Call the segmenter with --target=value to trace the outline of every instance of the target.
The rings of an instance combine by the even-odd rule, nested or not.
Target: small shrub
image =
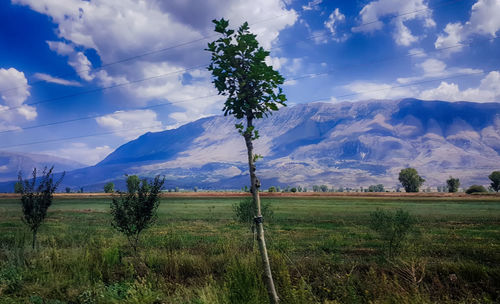
[[[400,209],[394,212],[378,209],[371,213],[370,216],[369,226],[372,230],[376,231],[384,242],[387,249],[389,258],[391,258],[398,253],[402,246],[403,242],[413,227],[416,221],[414,217],[407,212]]]
[[[277,192],[277,191],[276,187],[272,186],[270,188],[269,186],[268,192]]]
[[[21,201],[23,216],[23,221],[30,229],[33,235],[32,244],[32,248],[35,248],[37,233],[47,214],[48,209],[52,203],[53,195],[64,176],[64,172],[58,181],[54,182],[52,173],[54,166],[49,169],[45,167],[42,173],[41,179],[37,184],[37,171],[35,167],[32,174],[33,178],[30,180],[23,180],[20,172],[18,178],[21,186],[20,193],[22,194]]]
[[[136,182],[127,183],[128,189],[128,193],[125,195],[120,194],[118,198],[114,197],[111,203],[112,226],[118,231],[124,233],[135,252],[137,248],[140,233],[152,225],[156,219],[156,214],[159,204],[159,194],[165,180],[165,178],[161,179],[157,175],[151,184],[145,178],[138,186]]]
[[[485,187],[481,185],[471,185],[466,191],[467,194],[480,193],[486,193],[487,191]]]
[[[253,229],[254,218],[257,214],[257,210],[252,198],[243,198],[240,202],[233,205],[233,209],[236,218],[240,223],[244,223],[249,224]],[[261,201],[261,212],[264,219],[268,222],[273,216],[273,211],[270,203]]]

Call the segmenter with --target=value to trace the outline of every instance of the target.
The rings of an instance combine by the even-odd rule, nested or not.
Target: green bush
[[[485,187],[481,185],[471,185],[466,191],[467,194],[480,193],[486,193],[487,191]]]
[[[107,193],[113,193],[115,191],[114,188],[115,187],[114,183],[110,182],[109,182],[105,184],[104,188],[104,192]]]
[[[233,205],[233,210],[235,214],[236,219],[241,223],[245,223],[251,225],[253,228],[254,218],[257,214],[257,210],[252,198],[248,197],[241,200],[240,202]],[[261,211],[263,218],[267,221],[271,220],[273,216],[273,211],[270,203],[261,201]]]
[[[395,211],[395,212],[378,209],[370,214],[369,227],[373,230],[378,233],[381,238],[385,243],[384,245],[386,248],[389,258],[394,257],[402,247],[403,242],[406,238],[416,222],[416,219],[406,211],[400,209]]]
[[[137,248],[140,233],[152,225],[156,219],[156,214],[159,204],[159,195],[161,188],[164,184],[165,178],[161,179],[157,175],[151,184],[145,179],[138,184],[135,179],[130,178],[135,176],[130,176],[127,180],[128,193],[125,196],[120,193],[120,197],[113,197],[111,204],[112,226],[118,231],[124,233],[135,252]]]
[[[270,188],[269,186],[268,192],[277,192],[277,191],[276,187],[272,186]]]

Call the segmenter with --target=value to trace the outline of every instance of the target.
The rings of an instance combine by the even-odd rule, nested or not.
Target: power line
[[[331,100],[331,98],[339,98],[381,91],[389,90],[402,87],[407,87],[438,81],[446,80],[461,77],[479,74],[483,74],[482,70],[481,72],[462,74],[440,78],[415,82],[401,85],[392,86],[385,88],[378,89],[352,93],[334,96],[313,100],[303,101],[309,103],[313,102],[317,102]],[[24,146],[47,143],[63,141],[74,139],[85,138],[106,135],[125,132],[139,130],[149,129],[151,127],[142,127],[140,128],[134,128],[111,131],[107,132],[97,133],[86,135],[77,136],[55,139],[40,141],[19,144],[3,146],[0,146],[0,149],[6,149],[14,147]]]
[[[29,106],[51,102],[65,99],[82,95],[84,95],[106,90],[125,86],[131,84],[133,84],[177,74],[182,73],[200,68],[208,67],[208,63],[203,65],[199,65],[184,69],[181,69],[176,71],[135,80],[100,88],[92,89],[67,95],[60,96],[58,97],[45,99],[38,101],[4,109],[0,112],[6,112],[17,109],[21,108],[24,106]],[[451,46],[440,48],[435,49],[428,52],[435,52],[453,48],[466,46],[471,44],[469,43],[458,43],[458,44]],[[328,74],[328,72],[324,72],[316,74],[309,74],[299,78],[298,79],[318,76],[324,74]],[[386,61],[392,60],[399,57],[388,57],[387,58],[371,62],[370,64]],[[403,55],[401,57],[416,56],[420,54],[425,54],[425,51]],[[367,63],[359,63],[343,66],[343,68],[357,66],[361,65],[365,65]],[[485,41],[491,41],[498,38],[500,36],[496,36]],[[282,46],[277,46],[272,49]]]
[[[48,123],[31,126],[16,129],[0,131],[0,134],[12,132],[16,132],[21,130],[25,130],[56,125],[85,120],[93,119],[103,117],[114,114],[115,113],[104,114],[94,115],[65,120]],[[149,109],[162,106],[171,105],[197,100],[218,96],[218,94],[210,94],[212,95],[207,95],[199,97],[192,98],[171,102],[166,102],[138,108],[130,109],[126,111],[142,110]]]
[[[100,88],[92,89],[85,91],[53,98],[45,99],[39,101],[5,109],[1,112],[5,112],[20,108],[27,105],[29,106],[41,104],[60,100],[72,97],[89,94],[97,92],[115,88],[146,81],[156,79],[189,71],[209,66],[205,64],[203,65],[194,66],[189,68],[167,73],[139,79],[131,81],[127,81],[122,83]]]
[[[388,57],[366,63],[347,64],[324,72],[318,73],[307,74],[287,79],[287,81],[292,81],[301,79],[317,77],[331,74],[332,72],[354,66],[364,66],[402,58],[416,56],[427,53],[441,51],[453,48],[466,46],[470,45],[467,43],[460,43],[455,45],[436,49],[428,52],[424,51],[407,54],[403,56],[393,57]],[[22,130],[33,129],[43,127],[50,126],[72,122],[85,120],[108,116],[114,113],[107,113],[109,114],[104,114],[88,116],[66,120],[43,124],[8,130],[0,131],[0,134],[12,132],[16,132]],[[178,104],[195,100],[218,96],[218,93],[209,95],[172,102],[168,102],[142,107],[129,109],[126,111],[140,110],[163,106]],[[85,94],[92,93],[100,89],[98,89],[87,92],[83,92],[82,95]],[[64,96],[62,97],[56,98],[56,100],[67,98],[68,96]],[[162,77],[169,74],[154,76],[155,78]],[[485,41],[490,41],[497,38],[498,37],[491,38]],[[45,100],[44,102],[53,101],[51,100]],[[74,94],[68,97],[74,97]],[[127,83],[122,85],[129,84]],[[284,77],[288,78],[288,76]]]
[[[106,63],[94,68],[87,68],[73,71],[69,73],[59,74],[53,77],[63,77],[90,71],[97,71],[106,67],[131,61],[144,57],[169,51],[174,49],[192,44],[212,38],[218,37],[220,34],[212,34],[193,40],[159,49],[150,51],[129,57],[124,58]],[[271,18],[260,20],[249,25],[254,25],[274,20],[291,14],[296,12],[295,10],[291,10],[287,13],[275,16]],[[43,80],[38,80],[31,83],[24,85],[2,90],[0,90],[0,93],[13,90],[27,86],[31,86],[36,84],[46,82]]]
[[[83,72],[96,71],[110,66],[127,62],[151,55],[161,53],[208,39],[218,37],[217,33],[179,44],[155,50],[150,51],[129,57],[103,64],[99,67],[82,69],[73,71],[70,73],[60,74],[53,77],[63,77]],[[464,0],[450,0],[452,1],[447,1],[429,8],[422,9],[391,16],[389,19],[392,19],[411,14],[416,14],[454,3]],[[287,13],[270,18],[261,20],[250,24],[253,25],[273,20],[297,12],[293,9]],[[0,93],[2,93],[20,88],[46,82],[43,80],[38,80],[31,83],[24,85],[2,90],[0,90]],[[357,25],[357,28],[372,24],[380,21],[379,19]],[[320,37],[326,34],[322,33],[318,35],[312,35],[302,40],[308,40]],[[279,47],[292,43],[278,45],[277,47]],[[306,10],[303,8],[296,11],[301,11]],[[319,6],[319,3],[314,5],[315,6]]]

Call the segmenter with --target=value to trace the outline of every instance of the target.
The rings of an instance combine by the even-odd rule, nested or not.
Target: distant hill
[[[364,186],[381,183],[389,187],[394,187],[398,184],[397,177],[400,170],[408,166],[415,167],[426,180],[424,187],[442,185],[450,175],[460,178],[463,185],[488,183],[487,175],[492,171],[500,169],[500,103],[488,103],[423,101],[415,99],[405,99],[397,101],[372,101],[335,103],[312,103],[283,108],[268,118],[258,122],[261,138],[256,141],[256,152],[263,155],[264,159],[258,162],[258,173],[264,188],[271,186],[326,184],[332,186]],[[166,175],[168,187],[236,189],[248,184],[246,152],[244,141],[234,128],[235,121],[227,117],[214,116],[201,119],[172,130],[154,133],[147,133],[121,146],[97,165],[75,170],[67,174],[64,183],[73,187],[85,186],[89,189],[101,190],[106,181],[119,181],[123,184],[124,174],[136,174],[143,176]]]
[[[20,170],[24,177],[30,176],[34,168],[41,170],[45,167],[49,167],[54,166],[55,172],[69,171],[84,167],[85,165],[68,159],[50,156],[49,155],[13,152],[0,151],[0,182],[16,179]]]

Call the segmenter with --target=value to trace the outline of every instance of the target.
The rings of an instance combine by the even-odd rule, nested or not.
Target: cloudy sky
[[[217,96],[206,68],[210,55],[203,50],[208,42],[217,39],[211,19],[225,17],[233,28],[247,20],[263,46],[271,51],[268,61],[287,78],[284,88],[290,104],[318,101],[332,102],[413,97],[430,100],[500,102],[500,38],[500,0],[365,0],[361,1],[237,0],[168,0],[5,0],[0,2],[0,150],[45,153],[74,159],[86,164],[95,164],[120,145],[148,131],[162,131],[205,116],[221,113],[223,99]]]

